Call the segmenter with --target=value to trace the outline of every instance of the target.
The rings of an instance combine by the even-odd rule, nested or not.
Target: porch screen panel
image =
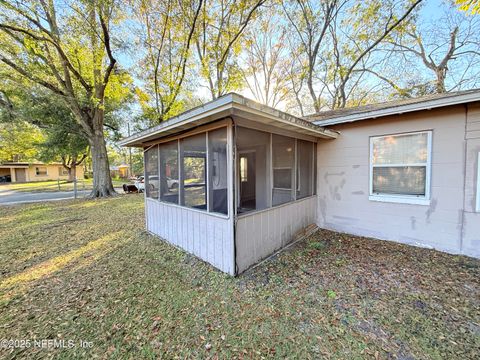
[[[270,160],[270,133],[260,131],[241,127],[236,127],[236,134],[237,160],[237,189],[236,193],[237,197],[237,212],[241,214],[249,211],[260,210],[270,207],[270,193],[271,195],[270,174],[271,169]]]
[[[179,202],[179,178],[178,155],[178,141],[174,141],[159,145],[160,165],[160,199],[163,201],[178,204]]]
[[[209,183],[209,196],[210,212],[226,214],[228,213],[227,190],[227,128],[221,128],[208,133],[209,169],[209,175],[208,179]]]
[[[207,209],[206,178],[207,162],[206,153],[206,133],[196,135],[182,139],[180,143],[181,148],[182,170],[183,177],[180,185],[183,189],[183,198],[180,204],[188,207],[205,210]]]
[[[158,151],[158,146],[154,146],[145,152],[145,176],[144,181],[146,197],[158,199],[159,193],[159,186]]]
[[[313,143],[308,141],[301,140],[297,140],[297,199],[305,198],[312,195],[313,191],[313,149]]]
[[[294,196],[295,164],[295,140],[296,139],[274,134],[272,136],[272,151],[273,173],[273,189],[272,204],[273,206],[282,204],[294,200]]]

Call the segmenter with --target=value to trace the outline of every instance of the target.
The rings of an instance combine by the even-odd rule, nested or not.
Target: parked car
[[[177,179],[173,179],[169,177],[167,177],[167,185],[169,189],[177,189],[179,185],[179,180]]]
[[[11,175],[6,175],[4,176],[0,176],[0,183],[4,183],[11,182]]]
[[[148,182],[151,190],[154,190],[159,189],[159,177],[155,175],[151,175]],[[141,176],[137,178],[137,179],[134,183],[137,188],[139,192],[141,192],[145,191],[145,180],[144,176]]]
[[[144,176],[140,176],[135,180],[134,184],[137,188],[139,192],[143,192],[145,188],[144,181]]]

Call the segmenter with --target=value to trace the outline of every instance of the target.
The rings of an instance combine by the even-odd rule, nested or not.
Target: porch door
[[[238,170],[239,180],[238,178],[240,192],[239,195],[239,204],[240,209],[248,210],[256,208],[256,176],[255,172],[256,164],[256,153],[253,149],[252,151],[240,152],[239,155],[239,172]]]
[[[15,174],[16,182],[26,182],[26,173],[24,168],[16,168],[15,170]]]

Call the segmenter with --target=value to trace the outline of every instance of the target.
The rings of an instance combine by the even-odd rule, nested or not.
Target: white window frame
[[[478,152],[477,161],[477,179],[476,198],[476,212],[479,212],[480,214],[480,152]]]
[[[430,205],[431,187],[431,169],[432,147],[432,130],[424,130],[426,131],[409,132],[383,135],[370,137],[370,149],[369,172],[369,200],[374,201],[409,204],[424,205]],[[373,193],[373,143],[375,139],[390,137],[396,137],[410,135],[414,135],[417,134],[427,134],[427,159],[426,163],[408,164],[395,164],[375,165],[378,167],[383,166],[387,167],[396,166],[426,166],[425,194],[424,196],[395,194],[379,194]]]

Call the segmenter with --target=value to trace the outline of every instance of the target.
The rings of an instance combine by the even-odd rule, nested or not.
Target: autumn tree
[[[272,6],[266,11],[262,11],[252,25],[245,33],[244,46],[244,64],[242,70],[247,88],[253,95],[256,100],[269,106],[276,107],[281,103],[287,100],[289,96],[288,86],[289,54],[289,49],[285,44],[287,41],[287,29],[276,7]]]
[[[191,49],[193,44],[196,27],[203,4],[203,0],[182,1],[170,0],[163,1],[159,0],[132,1],[133,12],[140,25],[137,32],[140,45],[144,50],[145,56],[141,59],[138,74],[145,84],[142,90],[138,92],[140,102],[146,116],[151,119],[153,123],[157,123],[177,114],[185,109],[185,104],[181,95],[185,93],[185,79],[192,53]]]
[[[3,81],[1,85],[5,101],[0,103],[0,122],[5,126],[16,128],[28,126],[29,132],[42,135],[35,137],[36,141],[26,142],[30,145],[29,153],[35,154],[34,160],[39,160],[47,162],[56,161],[61,162],[63,167],[67,170],[70,182],[76,178],[76,169],[85,159],[89,151],[89,146],[86,136],[70,110],[63,101],[56,96],[37,86],[29,88],[27,83],[23,81],[22,86],[14,86],[19,84]],[[20,133],[14,136],[22,136]]]
[[[351,99],[362,85],[362,78],[365,74],[364,68],[369,67],[368,62],[374,60],[373,52],[379,47],[392,32],[406,20],[422,0],[408,1],[398,4],[398,2],[373,0],[362,2],[354,2],[346,0],[334,0],[318,2],[307,0],[286,1],[282,3],[285,15],[294,31],[292,35],[296,37],[297,42],[303,53],[305,66],[304,73],[300,75],[305,79],[307,90],[314,108],[317,112],[324,108],[340,108],[352,104]]]
[[[393,46],[385,50],[395,54],[396,58],[393,62],[396,68],[390,69],[390,74],[398,73],[400,68],[411,72],[414,69],[419,69],[418,73],[425,76],[418,75],[413,83],[405,84],[397,81],[391,84],[397,92],[404,96],[409,96],[418,93],[418,89],[423,89],[424,93],[440,93],[477,87],[480,83],[479,79],[480,71],[480,17],[468,15],[448,6],[443,16],[433,22],[422,22],[418,20],[411,22],[403,29],[395,34],[389,42]],[[407,77],[407,75],[400,71],[400,77]]]
[[[455,3],[459,6],[460,10],[464,11],[468,14],[476,15],[480,14],[480,1],[478,0],[455,0]]]
[[[243,86],[243,78],[238,59],[242,51],[243,38],[242,36],[247,27],[255,17],[260,8],[267,0],[206,0],[199,17],[198,30],[195,40],[196,52],[198,59],[199,74],[206,84],[212,100],[217,98],[231,91],[240,90]]]
[[[115,0],[66,0],[62,1],[44,0],[0,0],[0,61],[18,75],[47,89],[68,105],[86,136],[91,149],[93,170],[93,189],[90,197],[101,197],[113,195],[114,191],[110,175],[104,132],[104,117],[106,102],[122,93],[121,84],[117,82],[117,87],[112,89],[112,79],[115,75],[116,59],[113,54],[116,41],[112,36],[116,21],[121,17],[121,7],[116,6]]]
[[[38,156],[38,145],[44,141],[44,135],[37,127],[26,122],[0,122],[0,162],[15,161],[34,161]]]

